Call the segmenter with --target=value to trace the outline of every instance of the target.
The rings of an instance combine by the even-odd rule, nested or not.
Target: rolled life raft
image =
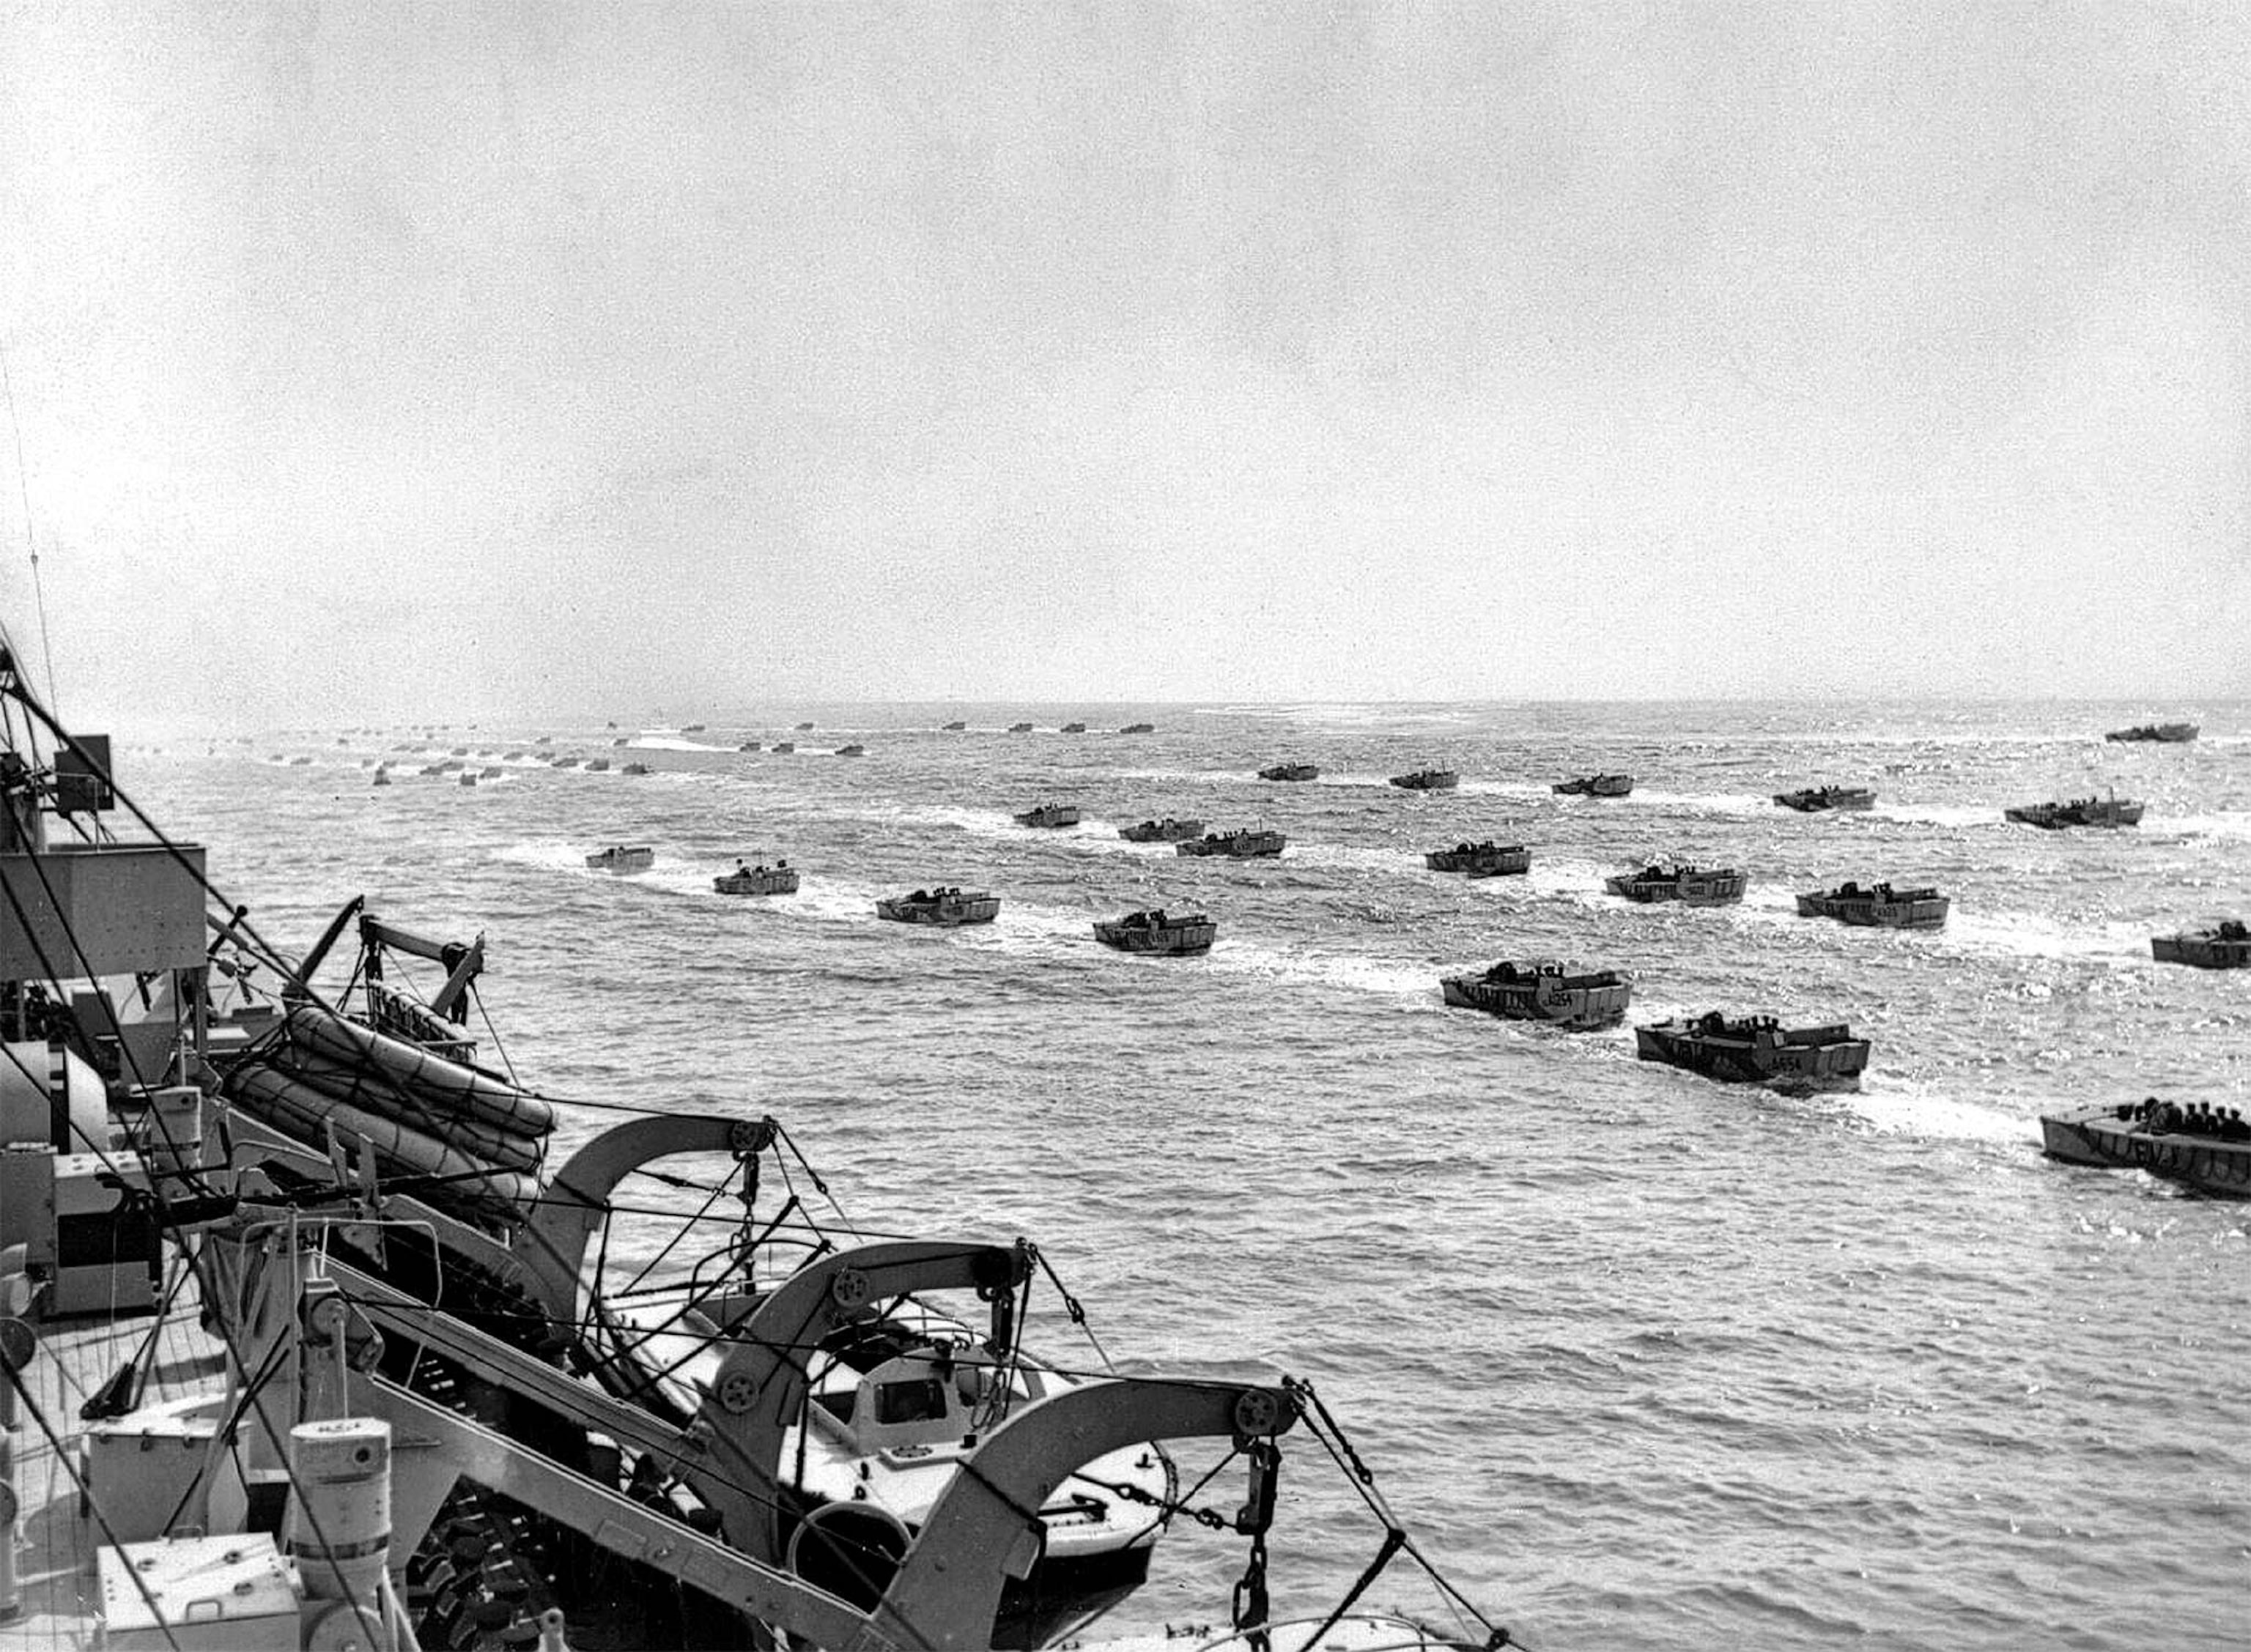
[[[330,1130],[369,1143],[382,1176],[439,1179],[425,1193],[433,1203],[468,1205],[481,1214],[514,1214],[538,1193],[538,1170],[556,1119],[549,1103],[493,1074],[454,1061],[311,1004],[293,1006],[271,1041],[236,1067],[225,1080],[225,1094],[250,1115],[309,1144],[324,1148]]]

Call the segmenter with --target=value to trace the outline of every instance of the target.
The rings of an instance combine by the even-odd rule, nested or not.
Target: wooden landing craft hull
[[[2152,957],[2157,961],[2213,970],[2251,968],[2251,939],[2231,939],[2191,934],[2151,937]]]
[[[1105,944],[1124,951],[1153,956],[1193,956],[1208,952],[1216,938],[1216,923],[1174,926],[1155,930],[1112,922],[1098,922],[1092,926],[1095,937]]]
[[[2006,819],[2050,831],[2081,827],[2111,829],[2140,825],[2145,806],[2139,803],[2106,803],[2091,808],[2065,805],[2028,805],[2005,809]]]
[[[1675,902],[1693,907],[1710,907],[1741,902],[1747,881],[1736,876],[1721,879],[1682,880],[1675,882],[1638,882],[1621,877],[1606,878],[1605,888],[1610,893],[1641,904]]]
[[[1122,840],[1137,842],[1164,842],[1202,838],[1205,823],[1200,819],[1164,822],[1144,822],[1136,826],[1119,829],[1119,835]]]
[[[1456,850],[1425,852],[1426,867],[1434,871],[1464,873],[1473,878],[1528,873],[1532,856],[1527,848],[1520,847],[1490,850]]]
[[[876,910],[879,918],[899,923],[936,927],[956,927],[993,922],[997,916],[1001,901],[996,897],[987,897],[936,905],[888,899],[877,901]]]
[[[1922,930],[1943,929],[1950,909],[1950,897],[1887,902],[1834,897],[1823,895],[1800,895],[1796,898],[1798,915],[1827,917],[1851,926]]]
[[[1622,983],[1593,986],[1573,986],[1566,980],[1493,982],[1476,977],[1447,978],[1441,982],[1444,1001],[1449,1006],[1476,1010],[1507,1020],[1538,1022],[1575,1031],[1601,1029],[1618,1024],[1630,1006],[1631,985]]]
[[[1867,1040],[1842,1037],[1817,1043],[1757,1043],[1742,1039],[1672,1032],[1660,1026],[1636,1028],[1637,1057],[1681,1068],[1719,1082],[1782,1084],[1817,1088],[1843,1086],[1855,1082],[1867,1066],[1871,1047]]]
[[[784,872],[767,871],[722,875],[714,879],[714,891],[735,895],[757,896],[793,894],[800,889],[800,875],[794,870]]]
[[[1183,856],[1237,858],[1275,858],[1282,854],[1286,840],[1278,833],[1243,834],[1216,841],[1207,839],[1179,841],[1175,846],[1177,854]]]
[[[1860,789],[1830,789],[1775,794],[1774,800],[1779,805],[1803,812],[1864,812],[1872,808],[1875,800],[1874,792]]]
[[[2180,1133],[2158,1134],[2134,1129],[2130,1122],[2118,1119],[2112,1109],[2102,1109],[2074,1115],[2042,1116],[2043,1148],[2048,1156],[2069,1164],[2114,1169],[2140,1169],[2213,1195],[2251,1199],[2251,1143],[2226,1141]]]
[[[605,870],[614,872],[632,872],[648,870],[654,865],[654,852],[648,849],[635,849],[616,854],[606,852],[585,857],[585,863],[590,869]]]
[[[2142,725],[2107,733],[2105,738],[2109,742],[2139,743],[2185,743],[2198,739],[2199,725],[2186,723],[2168,723],[2154,725]]]
[[[1529,850],[1492,855],[1473,857],[1462,869],[1472,879],[1528,874],[1531,863]]]

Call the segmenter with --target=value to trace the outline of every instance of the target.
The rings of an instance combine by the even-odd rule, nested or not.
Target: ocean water
[[[523,1080],[560,1097],[777,1116],[868,1231],[1036,1240],[1122,1369],[1313,1379],[1425,1556],[1530,1647],[2197,1648],[2251,1644],[2251,1208],[2040,1158],[2039,1113],[2152,1094],[2251,1108],[2251,977],[2154,964],[2148,936],[2251,910],[2251,702],[2192,708],[2074,705],[850,706],[715,708],[703,733],[638,725],[305,730],[125,751],[120,778],[166,827],[210,844],[214,878],[276,944],[301,950],[347,897],[425,934],[490,937],[481,1006]],[[1849,1024],[1874,1045],[1860,1090],[1808,1098],[1716,1084],[1633,1059],[1631,1022],[1714,1007]],[[1352,1482],[1295,1436],[1271,1551],[1277,1613],[1324,1612],[1362,1572],[1382,1535]],[[1638,983],[1626,1030],[1562,1035],[1441,1007],[1440,973],[1530,955],[1629,969]],[[1224,1621],[1242,1538],[1176,1530],[1117,1628]],[[1956,902],[1943,933],[1893,935],[1795,917],[1791,895],[1850,877],[1940,885]],[[1635,908],[1600,892],[1606,872],[1675,855],[1741,867],[1752,881],[1739,908]],[[1282,860],[1232,864],[1120,841],[1116,826],[1166,812],[1284,830]],[[1221,940],[1200,960],[1130,958],[1094,944],[1090,923],[1147,904],[1209,911]],[[875,898],[938,881],[991,888],[1005,902],[993,927],[939,933],[877,923]],[[2004,823],[2003,805],[2111,788],[2149,803],[2139,830],[2046,833]],[[1423,869],[1422,850],[1488,835],[1533,847],[1531,875],[1473,882]],[[759,902],[711,892],[737,856],[790,858],[802,893]],[[1878,789],[1867,816],[1797,816],[1769,794],[1825,781]],[[2193,713],[2205,736],[2188,747],[2105,744],[2104,728]],[[1404,1558],[1365,1597],[1451,1622]],[[1550,782],[1600,767],[1638,777],[1628,799],[1555,798]],[[415,771],[462,745],[504,771],[472,790]],[[648,874],[589,873],[587,852],[627,840],[657,850]],[[1049,1294],[1037,1337],[1063,1363],[1092,1362]],[[1077,830],[1029,831],[1009,815],[1048,798],[1083,806]],[[1458,793],[1407,794],[1382,778],[1424,764],[1458,768]],[[550,766],[564,753],[648,764],[647,778]],[[1285,758],[1320,764],[1317,783],[1263,784],[1252,771]],[[1232,1470],[1200,1499],[1231,1512],[1242,1492]],[[739,741],[796,738],[796,754],[737,753]],[[572,1110],[571,1140],[607,1121]]]

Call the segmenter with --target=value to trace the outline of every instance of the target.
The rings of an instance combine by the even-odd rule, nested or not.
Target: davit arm
[[[1070,1472],[1103,1454],[1150,1440],[1212,1436],[1270,1440],[1292,1427],[1299,1414],[1296,1400],[1281,1389],[1214,1383],[1112,1379],[1070,1389],[1020,1410],[966,1460],[938,1498],[871,1619],[871,1634],[854,1652],[868,1652],[893,1642],[931,1652],[966,1652],[987,1646],[1001,1599],[1008,1556],[1028,1538],[1042,1539],[1036,1512]]]
[[[774,1141],[778,1128],[771,1118],[748,1120],[715,1116],[659,1116],[635,1119],[611,1129],[586,1144],[553,1176],[531,1218],[520,1232],[514,1250],[526,1270],[530,1288],[550,1316],[567,1324],[578,1319],[578,1294],[589,1242],[606,1220],[611,1196],[625,1176],[646,1164],[674,1155],[724,1152],[744,1158],[765,1151]]]
[[[824,1338],[847,1325],[870,1320],[878,1303],[915,1292],[972,1287],[994,1306],[991,1339],[997,1355],[1013,1346],[1015,1291],[1029,1275],[1030,1257],[1016,1247],[939,1241],[893,1241],[862,1247],[811,1262],[788,1277],[759,1305],[717,1367],[700,1411],[713,1448],[714,1476],[690,1478],[704,1498],[721,1511],[729,1538],[745,1552],[778,1564],[783,1552],[780,1510],[775,1492],[786,1432],[804,1410],[813,1358]]]

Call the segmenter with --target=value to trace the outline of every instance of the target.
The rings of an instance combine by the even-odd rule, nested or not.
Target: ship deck
[[[39,1348],[20,1377],[29,1399],[17,1400],[14,1434],[15,1483],[21,1501],[17,1568],[21,1607],[0,1625],[0,1652],[97,1646],[101,1604],[95,1556],[106,1540],[100,1524],[83,1514],[77,1469],[88,1425],[80,1416],[85,1404],[136,1357],[151,1361],[141,1396],[144,1406],[214,1392],[225,1372],[224,1346],[198,1324],[197,1295],[190,1278],[164,1313],[34,1322]]]

